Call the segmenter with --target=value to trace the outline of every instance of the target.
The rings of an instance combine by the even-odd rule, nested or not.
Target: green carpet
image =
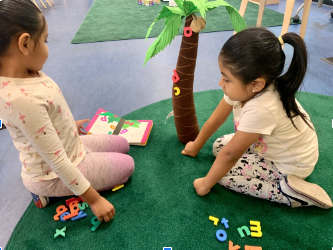
[[[161,5],[149,6],[138,5],[136,0],[95,0],[87,15],[76,34],[70,43],[83,43],[118,40],[145,38],[148,29],[157,16],[163,5],[168,5],[168,2],[162,2]],[[229,16],[224,7],[219,7],[207,13],[207,23],[206,28],[201,32],[208,32],[229,30],[233,30]],[[282,25],[284,15],[271,9],[265,8],[262,27],[274,26],[278,26]],[[259,5],[249,2],[246,12],[244,17],[248,27],[255,27],[258,14]],[[149,37],[157,37],[163,29],[163,20],[156,23]],[[226,1],[237,9],[241,8],[240,7],[241,0],[228,0]],[[179,34],[183,34],[181,28]]]
[[[228,249],[228,240],[232,241],[243,249],[245,245],[262,246],[264,250],[273,249],[294,250],[307,249],[331,249],[333,245],[333,209],[325,210],[314,207],[293,209],[285,205],[237,193],[216,184],[208,195],[201,197],[196,194],[192,184],[194,179],[205,176],[213,163],[212,144],[218,136],[233,132],[232,115],[227,121],[209,140],[195,159],[180,154],[184,147],[177,139],[172,116],[164,125],[166,116],[172,109],[171,98],[139,109],[125,116],[129,119],[154,119],[154,126],[146,147],[131,147],[130,154],[135,159],[136,169],[125,187],[115,192],[109,191],[102,192],[103,196],[113,204],[116,210],[116,215],[111,223],[104,223],[93,233],[90,221],[93,215],[89,207],[86,211],[89,217],[76,222],[62,222],[53,220],[56,207],[66,203],[64,199],[44,209],[38,209],[31,203],[17,225],[7,245],[6,250],[42,249],[100,249],[161,250],[165,247],[170,247],[174,250],[195,250]],[[316,125],[320,127],[317,131],[319,140],[320,158],[314,172],[307,180],[321,185],[333,199],[332,145],[333,135],[331,124],[331,107],[333,97],[306,93],[302,93],[299,100]],[[201,128],[223,96],[221,89],[196,93],[195,99],[199,124]],[[246,237],[242,239],[236,229],[244,225],[249,226],[249,220],[260,220],[263,234],[261,238]],[[217,241],[215,234],[217,230],[225,228],[220,223],[216,226],[208,219],[209,215],[230,220],[227,231],[227,241],[223,243]],[[66,237],[53,239],[56,230],[67,226]]]

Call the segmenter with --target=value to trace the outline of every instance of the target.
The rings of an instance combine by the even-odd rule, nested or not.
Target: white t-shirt
[[[20,79],[14,78],[0,77],[0,118],[10,134],[13,140],[14,145],[20,152],[20,160],[22,164],[22,170],[21,175],[26,181],[33,182],[41,182],[59,177],[70,190],[76,195],[81,195],[89,188],[90,184],[77,168],[87,154],[78,133],[75,121],[65,99],[60,90],[59,86],[50,78],[43,73],[39,72],[40,77]]]
[[[252,133],[258,133],[262,136],[252,145],[257,153],[266,159],[274,162],[278,169],[284,174],[293,174],[303,178],[309,176],[312,172],[318,160],[319,153],[318,150],[318,140],[315,131],[311,130],[307,124],[303,120],[300,116],[293,118],[294,123],[299,130],[295,128],[285,112],[279,95],[274,85],[270,85],[266,91],[250,100],[241,109],[241,102],[233,101],[225,94],[223,99],[229,104],[233,106],[233,110],[235,130]],[[309,116],[296,99],[299,109],[305,116]]]

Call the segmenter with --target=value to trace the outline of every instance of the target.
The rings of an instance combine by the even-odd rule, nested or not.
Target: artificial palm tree
[[[161,19],[165,19],[163,30],[148,50],[146,54],[146,58],[144,64],[154,56],[164,49],[167,45],[171,43],[175,36],[177,35],[182,24],[182,19],[186,17],[183,35],[176,70],[174,69],[172,94],[174,117],[178,138],[182,143],[186,143],[195,139],[199,132],[199,126],[197,120],[194,102],[193,89],[194,74],[196,63],[199,34],[200,29],[194,29],[191,23],[198,21],[195,13],[199,12],[202,18],[206,18],[206,12],[214,9],[220,6],[224,6],[229,14],[234,29],[238,32],[247,27],[243,18],[235,8],[222,0],[209,1],[207,0],[175,0],[178,7],[163,6],[158,16],[149,28],[146,37],[148,37],[155,23]],[[198,22],[195,24],[198,26]]]

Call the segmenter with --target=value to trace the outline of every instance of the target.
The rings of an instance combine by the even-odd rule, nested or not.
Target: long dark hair
[[[219,55],[219,59],[231,72],[234,76],[241,80],[243,84],[247,85],[258,78],[263,78],[267,81],[262,93],[270,84],[275,84],[285,111],[288,117],[291,121],[294,127],[298,130],[292,119],[299,115],[312,130],[313,128],[308,121],[310,121],[299,109],[296,103],[295,95],[303,81],[307,68],[307,55],[306,46],[302,38],[298,35],[294,33],[287,33],[282,36],[284,43],[290,44],[294,49],[293,57],[290,65],[286,73],[282,75],[286,58],[279,40],[273,33],[264,28],[250,28],[242,31],[231,37],[224,45]]]
[[[24,33],[29,33],[32,38],[34,38],[35,46],[37,46],[40,37],[45,27],[45,18],[42,14],[38,7],[30,0],[2,0],[0,3],[0,58],[6,53],[8,49],[13,38]]]
[[[12,41],[15,37],[24,33],[29,33],[35,42],[35,47],[37,46],[40,37],[45,27],[45,19],[38,7],[30,0],[2,0],[0,3],[0,58],[5,55]],[[4,124],[0,130],[7,128]],[[1,69],[1,62],[0,67]]]

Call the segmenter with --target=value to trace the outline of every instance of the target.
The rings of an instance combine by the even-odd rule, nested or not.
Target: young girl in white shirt
[[[223,186],[235,191],[276,202],[284,203],[292,207],[309,206],[316,206],[327,209],[332,207],[332,201],[323,189],[316,184],[308,183],[303,179],[311,174],[318,159],[318,145],[317,136],[309,116],[295,98],[295,94],[302,82],[307,68],[307,55],[305,43],[296,33],[288,33],[278,38],[271,32],[263,28],[249,28],[231,37],[224,45],[220,53],[218,62],[222,76],[219,84],[224,92],[224,97],[211,116],[204,125],[195,141],[187,143],[182,153],[190,156],[195,157],[208,139],[226,120],[233,110],[235,133],[223,136],[217,139],[213,146],[213,153],[216,157],[215,161],[207,175],[194,181],[194,186],[198,195],[206,195],[217,182]],[[285,57],[282,47],[286,42],[294,48],[293,58],[287,72],[283,73]]]
[[[89,120],[75,121],[58,85],[50,78],[40,71],[48,57],[47,39],[48,35],[48,26],[44,16],[31,0],[1,0],[0,5],[0,118],[12,137],[14,145],[20,152],[20,160],[22,164],[22,177],[25,187],[32,192],[37,206],[41,208],[48,204],[49,197],[56,197],[76,195],[80,197],[89,204],[93,212],[100,220],[109,221],[115,214],[115,210],[112,204],[100,195],[96,190],[105,190],[126,182],[134,170],[134,160],[126,154],[129,150],[129,145],[126,139],[115,135],[81,135],[86,133],[81,130],[83,124]]]

